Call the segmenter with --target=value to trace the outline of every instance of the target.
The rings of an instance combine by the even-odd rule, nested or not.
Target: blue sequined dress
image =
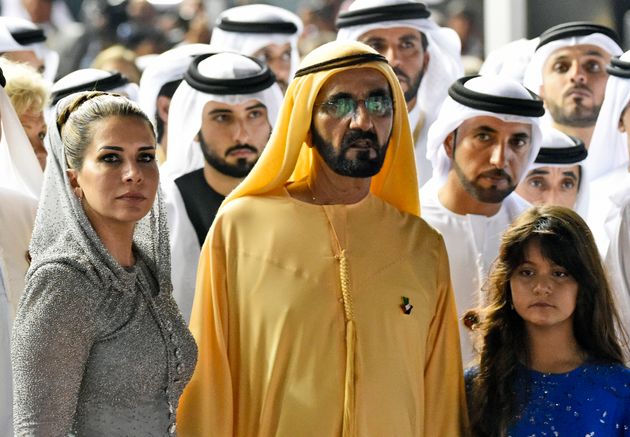
[[[515,387],[520,413],[517,420],[508,430],[508,437],[540,437],[547,436],[570,437],[630,437],[630,370],[620,365],[606,365],[587,363],[569,372],[560,374],[542,373],[522,367],[518,375]],[[468,369],[466,376],[468,389],[472,376],[477,370]]]

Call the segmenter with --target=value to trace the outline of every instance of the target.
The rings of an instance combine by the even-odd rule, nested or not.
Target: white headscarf
[[[232,21],[257,23],[258,22],[286,22],[293,23],[297,29],[295,34],[277,33],[251,33],[227,31],[215,26],[212,31],[210,44],[221,51],[232,51],[251,56],[259,50],[271,44],[283,45],[290,42],[291,48],[291,64],[289,80],[294,76],[300,62],[300,58],[297,45],[299,37],[303,29],[303,23],[298,16],[287,10],[279,7],[263,4],[251,4],[228,9],[222,12],[217,19],[218,24],[222,19],[228,18]]]
[[[96,81],[111,77],[117,73],[91,68],[77,70],[68,74],[55,82],[51,90],[53,95],[63,90],[70,88],[77,88],[77,92],[94,90],[88,86]],[[128,82],[123,85],[107,89],[98,89],[102,91],[122,94],[131,100],[138,102],[139,87],[136,83]]]
[[[547,152],[551,149],[566,149],[578,146],[580,143],[584,146],[582,141],[572,137],[557,129],[550,126],[542,126],[542,144],[536,159],[529,167],[528,171],[538,168],[547,166],[562,167],[581,165],[584,161],[585,158],[573,160],[572,162],[537,162],[540,157],[540,153],[544,151]]]
[[[27,136],[4,88],[0,86],[0,116],[2,130],[0,144],[0,187],[10,189],[31,197],[38,199],[40,194],[43,178],[43,173],[38,160]]]
[[[484,75],[497,75],[509,77],[523,84],[525,71],[534,53],[535,49],[539,42],[539,38],[529,39],[522,38],[508,43],[494,50],[487,55],[480,69],[479,74]]]
[[[130,275],[113,257],[105,247],[86,215],[81,203],[74,193],[67,174],[68,167],[64,146],[57,123],[48,125],[48,132],[45,139],[46,147],[49,152],[42,195],[38,210],[29,250],[32,257],[32,263],[26,278],[39,274],[39,267],[51,262],[64,262],[74,265],[78,263],[88,263],[95,273],[89,278],[104,281],[115,290],[124,290],[128,287]],[[159,189],[151,210],[135,226],[133,238],[134,246],[158,282],[160,293],[170,293],[172,289],[170,278],[170,252],[165,210],[161,193]],[[75,94],[63,98],[54,109],[55,118],[79,96]]]
[[[168,159],[161,168],[161,174],[163,178],[173,180],[180,176],[203,167],[205,161],[199,143],[194,140],[201,127],[202,121],[202,112],[206,103],[210,101],[219,102],[234,105],[253,99],[257,100],[266,106],[269,124],[273,127],[277,118],[282,101],[282,93],[277,83],[273,83],[269,88],[250,94],[235,94],[225,95],[205,93],[192,87],[184,80],[177,89],[171,101],[168,122],[169,126],[168,133],[169,155]],[[231,79],[243,77],[243,72],[259,72],[261,67],[253,60],[242,55],[227,52],[216,54],[200,62],[198,68],[199,72],[205,76],[217,79]]]
[[[54,51],[50,49],[42,42],[27,44],[22,45],[16,41],[12,34],[16,29],[40,30],[40,27],[28,20],[22,18],[14,17],[0,16],[0,53],[6,52],[23,51],[33,51],[37,57],[43,60],[45,68],[43,75],[45,79],[52,83],[57,73],[59,62],[59,55]]]
[[[594,33],[589,35],[569,37],[551,41],[536,49],[525,72],[523,83],[526,87],[539,94],[543,81],[543,68],[548,58],[556,51],[569,46],[584,45],[593,45],[599,47],[614,56],[619,56],[623,51],[616,42],[610,37],[600,33]]]
[[[589,155],[584,164],[588,171],[591,180],[601,176],[625,163],[629,160],[628,150],[627,133],[618,131],[619,121],[622,113],[630,101],[630,78],[619,77],[610,74],[606,87],[604,100],[594,130],[589,149]],[[620,58],[621,61],[630,62],[630,51],[626,51]],[[626,126],[626,130],[630,130],[630,126]]]
[[[542,135],[539,117],[532,117],[492,112],[469,107],[457,102],[449,96],[445,100],[437,118],[428,131],[427,158],[433,163],[433,178],[437,177],[439,181],[444,181],[451,167],[452,161],[446,154],[443,143],[447,136],[465,121],[474,117],[487,116],[496,118],[505,122],[524,123],[532,125],[532,132],[531,147],[526,168],[534,162],[542,143]],[[477,92],[494,96],[530,100],[534,100],[528,89],[518,82],[506,77],[489,75],[472,78],[463,85],[469,89]]]
[[[581,159],[577,159],[572,162],[540,162],[534,161],[528,168],[526,174],[535,169],[543,167],[569,167],[581,165],[580,183],[574,209],[584,217],[586,213],[588,192],[588,172],[585,168],[584,163],[586,158]],[[550,149],[566,149],[576,147],[578,143],[584,144],[580,139],[575,139],[553,127],[542,124],[542,132],[543,136],[541,148],[538,153]],[[538,154],[537,159],[541,158]]]
[[[152,59],[146,66],[141,77],[139,88],[139,105],[155,126],[156,122],[155,117],[156,109],[156,103],[160,89],[167,83],[182,79],[194,56],[212,51],[211,45],[205,44],[189,44],[176,47],[161,54]]]
[[[455,80],[463,75],[464,71],[461,59],[461,42],[455,31],[449,28],[441,27],[428,18],[413,18],[409,19],[384,21],[341,28],[337,35],[337,41],[358,41],[361,36],[372,30],[399,27],[408,27],[422,32],[428,40],[428,52],[430,56],[429,64],[425,73],[418,91],[417,100],[425,114],[425,121],[428,125],[434,120],[440,106],[446,97],[448,88]],[[419,3],[412,0],[356,0],[350,6],[348,11],[354,11],[362,9],[410,3]]]

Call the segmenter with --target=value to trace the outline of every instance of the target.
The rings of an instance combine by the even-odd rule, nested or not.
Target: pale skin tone
[[[349,94],[356,100],[364,99],[372,93],[384,90],[389,93],[389,85],[387,79],[378,71],[367,68],[359,68],[344,71],[332,76],[319,91],[313,111],[313,125],[337,150],[345,133],[350,129],[356,129],[375,132],[379,144],[383,144],[389,137],[393,124],[393,115],[382,117],[371,116],[363,105],[358,105],[356,114],[338,120],[325,113],[318,105],[339,94]],[[366,197],[370,189],[371,177],[361,178],[341,175],[332,170],[314,148],[314,159],[306,183],[295,183],[289,186],[288,190],[291,196],[306,203],[317,204],[355,204]],[[352,159],[362,152],[362,145],[358,144],[347,152],[347,158]],[[310,138],[307,138],[307,144],[312,147]]]
[[[148,122],[136,117],[115,117],[111,116],[94,122],[92,126],[93,137],[85,152],[83,166],[79,169],[68,169],[67,173],[72,187],[77,197],[82,198],[82,206],[95,231],[109,252],[121,266],[131,266],[135,264],[135,257],[132,250],[133,231],[136,223],[150,211],[157,191],[159,175],[155,158],[155,140],[152,129]]]
[[[534,240],[527,244],[524,255],[524,261],[515,271],[510,280],[514,310],[524,319],[528,340],[530,367],[536,371],[550,373],[563,373],[573,370],[583,363],[585,355],[578,345],[573,332],[573,315],[575,310],[578,291],[578,283],[565,268],[557,265],[543,256],[538,242]]]
[[[458,127],[456,136],[454,132],[448,135],[444,142],[445,151],[448,157],[459,165],[466,177],[483,189],[507,190],[519,180],[527,162],[531,145],[531,124],[506,122],[493,117],[481,116],[466,120]],[[447,180],[438,193],[438,197],[443,206],[457,214],[471,214],[492,216],[498,212],[501,207],[501,202],[491,203],[480,200],[466,190],[454,168],[454,163],[447,176]],[[493,174],[500,170],[504,176]]]
[[[417,29],[406,27],[396,27],[384,29],[374,29],[360,36],[359,41],[370,46],[386,58],[396,73],[400,83],[403,92],[407,92],[419,75],[424,73],[428,67],[430,60],[430,54],[422,48],[421,35]],[[417,96],[414,96],[411,100],[407,101],[407,109],[410,111],[414,108],[417,102]]]
[[[253,162],[257,159],[264,148],[271,132],[271,127],[268,120],[267,109],[259,100],[251,99],[236,105],[211,101],[204,106],[201,129],[206,142],[219,157],[224,158],[228,164],[235,164],[238,159],[245,159],[249,162]],[[222,173],[207,163],[204,163],[204,176],[207,183],[217,192],[226,196],[245,178],[237,178]],[[229,149],[239,145],[249,145],[255,148],[256,152],[243,148]]]
[[[602,105],[608,75],[604,68],[610,60],[610,54],[595,45],[576,45],[557,50],[550,55],[543,67],[543,83],[539,91],[547,107],[554,105],[562,109],[568,117],[573,117],[576,112],[587,112]],[[579,138],[584,141],[587,148],[590,144],[595,125],[595,120],[585,126],[573,126],[557,121],[554,116],[553,126],[565,133]],[[597,114],[598,110],[595,110],[595,119]]]
[[[45,168],[47,153],[43,143],[47,127],[43,115],[43,111],[31,108],[18,116],[36,155],[42,170]]]
[[[516,192],[526,200],[535,205],[558,205],[573,208],[577,199],[580,176],[580,170],[579,165],[566,167],[550,166],[540,167],[530,171],[525,178],[517,187]]]

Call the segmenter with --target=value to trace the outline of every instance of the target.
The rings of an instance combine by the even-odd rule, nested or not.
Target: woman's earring
[[[81,188],[80,187],[76,187],[74,190],[75,195],[79,200],[80,202],[83,198],[83,192]]]

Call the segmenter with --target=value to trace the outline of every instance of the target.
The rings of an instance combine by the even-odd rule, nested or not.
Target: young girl
[[[475,436],[630,436],[630,369],[623,366],[622,338],[610,289],[590,231],[582,219],[570,209],[556,206],[533,207],[520,216],[504,234],[499,256],[488,284],[490,304],[485,310],[485,318],[480,327],[483,342],[478,367],[468,370],[466,375],[472,431]]]

